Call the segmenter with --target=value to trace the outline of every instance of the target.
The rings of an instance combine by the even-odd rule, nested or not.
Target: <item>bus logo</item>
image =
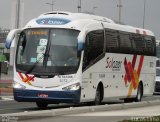
[[[22,81],[29,84],[30,85],[32,85],[31,81],[34,81],[35,76],[30,76],[26,74],[22,75],[22,73],[18,72],[19,75]]]
[[[67,19],[55,18],[44,18],[36,20],[37,24],[44,25],[64,25],[70,22],[71,21]]]
[[[106,63],[107,63],[106,68],[109,68],[113,70],[111,71],[120,71],[121,67],[122,61],[117,61],[112,58],[108,57],[107,56]]]

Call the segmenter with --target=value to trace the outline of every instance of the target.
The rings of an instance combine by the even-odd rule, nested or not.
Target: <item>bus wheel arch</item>
[[[103,100],[104,94],[104,87],[102,82],[99,82],[99,84],[97,86],[95,98],[94,104],[96,105],[100,105],[102,100]]]
[[[136,98],[135,99],[136,102],[140,102],[142,98],[143,94],[143,82],[141,80],[138,85]]]

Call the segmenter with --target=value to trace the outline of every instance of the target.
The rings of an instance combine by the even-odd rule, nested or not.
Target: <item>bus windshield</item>
[[[61,73],[65,74],[70,73],[74,73],[78,70],[78,66],[80,59],[77,54],[78,54],[77,45],[78,41],[77,36],[78,38],[79,31],[74,30],[60,29],[28,29],[23,31],[20,35],[18,44],[17,48],[16,65],[16,69],[20,72],[35,74],[48,75],[58,74]]]

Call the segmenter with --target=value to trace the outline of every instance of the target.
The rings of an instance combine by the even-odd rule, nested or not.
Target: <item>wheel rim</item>
[[[142,94],[141,91],[141,86],[138,87],[137,97],[137,101],[141,101]]]
[[[138,90],[138,93],[137,98],[139,102],[141,99],[141,94],[140,90]]]

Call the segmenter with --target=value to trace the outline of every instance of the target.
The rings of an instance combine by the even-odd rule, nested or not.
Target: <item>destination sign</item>
[[[37,23],[41,25],[62,25],[66,24],[70,22],[70,20],[58,18],[44,18],[36,20]]]

